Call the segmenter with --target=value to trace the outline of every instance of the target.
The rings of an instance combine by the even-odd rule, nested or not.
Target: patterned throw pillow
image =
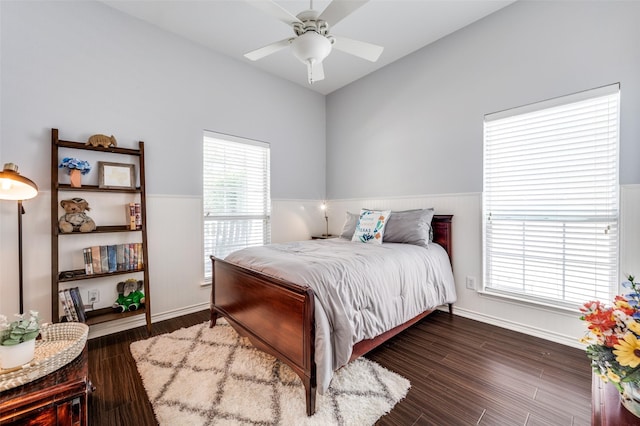
[[[384,229],[391,212],[390,210],[382,211],[368,210],[364,209],[361,210],[356,229],[352,238],[352,241],[377,244],[382,244]]]

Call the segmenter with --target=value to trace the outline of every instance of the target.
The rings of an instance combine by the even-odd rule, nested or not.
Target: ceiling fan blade
[[[325,76],[324,75],[323,63],[322,62],[318,62],[311,65],[308,76],[309,84],[313,84],[315,82],[322,80],[324,80]]]
[[[272,16],[290,26],[294,23],[302,23],[302,21],[285,9],[278,4],[271,0],[245,0],[250,4],[255,7]]]
[[[285,48],[289,46],[293,38],[287,38],[252,51],[244,54],[245,57],[250,60],[255,61],[274,53]]]
[[[384,49],[384,47],[340,36],[335,36],[335,42],[332,47],[336,49],[372,62],[376,62],[380,56]]]
[[[325,21],[332,27],[370,0],[333,0],[325,9],[317,19]]]

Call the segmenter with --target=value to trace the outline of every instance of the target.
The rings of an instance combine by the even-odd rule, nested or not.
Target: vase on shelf
[[[621,382],[621,384],[623,391],[620,395],[620,399],[623,406],[629,411],[637,417],[640,417],[640,385],[632,382]]]
[[[69,170],[70,174],[70,183],[71,187],[73,187],[77,188],[81,187],[81,178],[82,174],[80,170],[78,169],[71,169]]]
[[[28,363],[34,358],[35,350],[35,339],[31,339],[16,345],[7,346],[0,345],[0,368],[7,369],[18,367]]]

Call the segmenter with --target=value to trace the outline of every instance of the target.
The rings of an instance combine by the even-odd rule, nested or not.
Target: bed
[[[321,371],[321,388],[326,387],[327,363],[326,347],[316,344],[316,336],[320,342],[327,328],[333,327],[316,320],[323,316],[322,307],[318,299],[323,300],[323,295],[317,296],[311,286],[298,284],[288,279],[284,279],[271,272],[267,273],[244,266],[235,261],[222,260],[211,256],[213,271],[211,302],[211,328],[215,325],[218,316],[224,317],[239,334],[248,337],[256,347],[274,356],[291,367],[302,380],[305,390],[307,416],[315,412],[316,392],[318,388],[318,371]],[[455,295],[455,288],[449,290],[448,296],[432,306],[428,306],[400,324],[384,330],[373,336],[356,341],[350,346],[345,363],[366,353],[433,312],[439,305],[448,305],[451,313]],[[452,286],[452,248],[451,233],[452,215],[434,215],[431,224],[434,247],[433,252],[441,250],[445,255]],[[343,248],[340,241],[324,240],[325,244],[332,244],[337,252]],[[308,245],[315,250],[311,244],[323,244],[323,241],[315,240],[305,245],[301,245],[295,249],[305,250]],[[408,249],[409,244],[394,244]]]

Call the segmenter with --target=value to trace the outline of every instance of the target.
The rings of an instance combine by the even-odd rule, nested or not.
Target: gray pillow
[[[359,213],[354,213],[346,212],[346,219],[339,237],[344,238],[351,240],[355,231],[359,217]]]
[[[428,208],[426,209],[417,209],[401,211],[392,211],[385,228],[383,242],[405,243],[426,246],[433,240],[433,233],[431,223],[434,213],[434,208]],[[356,228],[359,218],[359,214],[347,212],[345,222],[340,237],[351,240]]]
[[[431,222],[434,214],[434,208],[422,209],[400,211],[392,211],[384,231],[384,242],[404,243],[424,246],[426,247],[432,240]]]

